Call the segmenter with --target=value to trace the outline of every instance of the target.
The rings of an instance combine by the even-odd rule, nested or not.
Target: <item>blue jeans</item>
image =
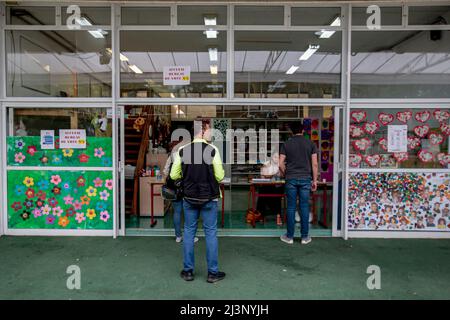
[[[301,235],[302,239],[308,237],[309,233],[309,200],[311,189],[311,178],[306,178],[302,179],[290,179],[286,180],[287,211],[287,232],[286,236],[291,239],[294,238],[295,230],[295,215],[297,207],[297,199],[299,196],[299,202],[301,222]]]
[[[183,207],[183,201],[181,200],[177,201],[172,201],[173,208],[174,212],[173,221],[175,232],[176,237],[180,237],[182,236],[181,225],[181,219]]]
[[[183,246],[184,256],[184,271],[194,271],[195,264],[194,251],[194,240],[197,230],[198,220],[201,215],[202,218],[206,244],[206,254],[208,273],[218,273],[218,250],[217,227],[217,201],[210,201],[203,205],[199,206],[195,206],[184,200],[183,199],[184,217],[185,217]]]

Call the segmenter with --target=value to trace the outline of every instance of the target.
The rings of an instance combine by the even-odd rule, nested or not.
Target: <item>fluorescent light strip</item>
[[[218,59],[218,49],[216,48],[209,48],[208,50],[209,54],[209,57],[210,61],[217,61]]]
[[[207,29],[204,33],[208,39],[217,38],[218,31],[210,29],[208,31]]]
[[[286,74],[292,74],[296,72],[298,70],[299,66],[294,66],[294,65],[290,67],[286,72]]]
[[[211,65],[210,68],[210,72],[213,76],[214,75],[218,74],[218,66],[216,65]]]
[[[104,30],[99,29],[97,30],[89,30],[88,32],[95,38],[104,38],[103,31]]]
[[[309,47],[303,54],[303,55],[298,59],[304,61],[309,59],[320,47],[319,45],[309,45]]]
[[[330,38],[335,32],[336,31],[332,31],[322,30],[320,32],[320,38]],[[331,26],[338,27],[336,26],[341,26],[341,21],[340,17],[336,17],[330,25]]]
[[[217,23],[216,17],[204,17],[204,24],[207,26],[215,26]]]
[[[129,68],[133,71],[138,74],[142,74],[143,72],[140,68],[135,65],[129,65]]]

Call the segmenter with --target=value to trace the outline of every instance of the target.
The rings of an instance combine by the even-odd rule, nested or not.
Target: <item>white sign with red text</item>
[[[63,129],[59,130],[59,136],[60,144],[59,142],[60,149],[85,149],[86,147],[86,130],[82,129]]]
[[[164,67],[163,72],[163,84],[166,85],[189,85],[190,83],[190,66],[167,66],[169,67]]]

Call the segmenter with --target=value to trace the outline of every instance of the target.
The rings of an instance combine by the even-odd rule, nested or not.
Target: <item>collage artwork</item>
[[[97,137],[87,137],[87,149],[64,149],[40,150],[39,137],[8,137],[8,166],[15,168],[8,170],[7,176],[8,182],[8,228],[13,229],[86,229],[111,230],[113,226],[113,190],[114,186],[112,170],[83,170],[83,167],[97,167],[112,168],[112,151],[111,138]],[[71,170],[31,170],[30,167],[71,167]]]

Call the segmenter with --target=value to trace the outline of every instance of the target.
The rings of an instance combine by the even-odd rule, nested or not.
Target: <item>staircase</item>
[[[134,179],[125,179],[125,213],[128,215],[138,215],[139,211],[138,205],[139,197],[139,173],[145,166],[145,155],[146,155],[149,143],[149,135],[148,130],[149,126],[153,121],[153,107],[149,106],[144,106],[143,108],[142,117],[146,120],[139,133],[133,126],[139,115],[130,115],[130,109],[134,108],[131,106],[125,106],[125,114],[129,114],[125,121],[125,165],[131,165],[136,167],[134,174]]]

